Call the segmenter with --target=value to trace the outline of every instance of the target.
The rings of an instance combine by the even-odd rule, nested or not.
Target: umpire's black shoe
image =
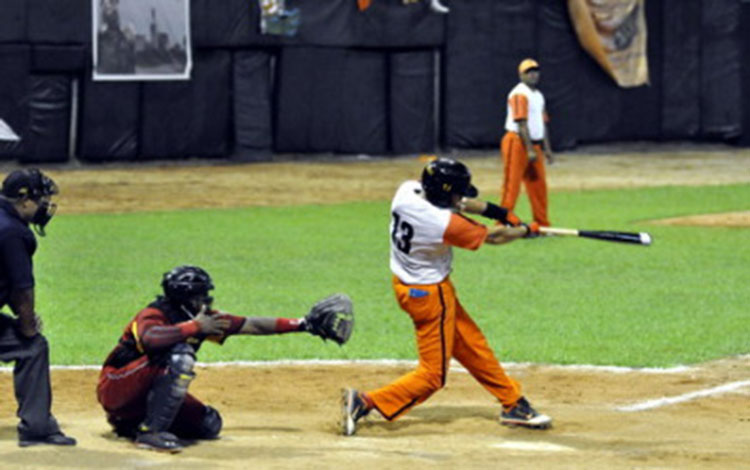
[[[361,393],[354,389],[346,388],[342,390],[342,407],[341,428],[343,436],[352,436],[356,431],[356,425],[357,421],[367,415],[371,409],[367,404]]]
[[[548,416],[537,412],[523,396],[513,406],[504,408],[500,416],[500,423],[504,425],[525,427],[535,429],[547,429],[551,427],[552,419]]]
[[[174,434],[167,432],[141,432],[137,434],[134,442],[138,448],[163,452],[173,453],[177,453],[183,450],[183,447],[178,438]]]
[[[77,442],[74,438],[66,436],[62,432],[58,432],[45,436],[37,436],[29,437],[19,436],[19,441],[18,445],[21,447],[26,447],[40,445],[74,446]]]

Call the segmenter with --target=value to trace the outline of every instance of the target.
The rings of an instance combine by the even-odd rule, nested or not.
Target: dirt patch
[[[133,166],[49,171],[63,191],[59,199],[59,213],[122,212],[201,208],[220,208],[254,206],[275,206],[295,204],[332,204],[349,201],[389,200],[401,180],[418,178],[424,163],[420,158],[396,158],[331,162],[297,162],[221,165],[214,164]],[[548,168],[548,184],[551,192],[558,191],[674,185],[711,185],[745,183],[750,182],[750,151],[729,152],[623,153],[614,155],[577,153],[560,155],[557,162]],[[472,154],[465,159],[472,171],[474,180],[484,198],[496,201],[499,197],[502,169],[499,156],[492,153],[482,155]]]
[[[532,403],[555,419],[554,429],[543,432],[504,428],[496,423],[499,406],[466,372],[452,371],[446,388],[398,422],[368,421],[353,439],[337,435],[338,390],[347,384],[366,389],[384,384],[411,369],[410,365],[331,365],[201,368],[191,391],[220,410],[226,419],[222,439],[195,445],[176,457],[139,451],[110,433],[94,395],[97,371],[56,370],[53,374],[54,410],[65,430],[79,439],[78,447],[65,449],[44,448],[18,449],[16,442],[11,373],[0,373],[0,460],[4,469],[118,469],[147,467],[168,469],[323,468],[349,468],[373,469],[418,467],[443,468],[627,469],[644,468],[716,469],[743,468],[750,459],[749,386],[741,386],[729,392],[639,412],[619,412],[616,407],[665,396],[677,396],[750,379],[750,360],[742,356],[671,373],[628,372],[547,366],[509,366],[509,373],[521,381]],[[345,162],[296,162],[236,165],[153,165],[49,170],[61,186],[60,213],[122,212],[201,208],[318,204],[389,199],[400,180],[417,177],[424,163],[415,157]],[[674,185],[736,184],[750,182],[750,153],[746,151],[591,154],[564,154],[548,171],[551,191]],[[500,161],[494,153],[467,157],[476,182],[486,199],[497,199],[501,174]],[[747,211],[724,219],[740,218],[747,227]]]
[[[522,382],[529,397],[538,408],[556,419],[552,430],[538,431],[505,428],[497,423],[499,405],[463,370],[451,370],[446,388],[399,421],[389,423],[375,417],[365,422],[354,437],[346,438],[337,434],[339,388],[351,384],[365,389],[382,385],[410,370],[410,365],[327,365],[200,368],[190,391],[222,412],[226,424],[219,441],[202,442],[173,457],[136,450],[130,442],[113,437],[94,398],[97,371],[54,371],[53,380],[55,395],[54,411],[65,430],[79,439],[78,447],[70,449],[20,449],[16,447],[10,373],[0,374],[0,398],[5,405],[0,412],[0,455],[4,469],[74,468],[119,469],[145,467],[199,469],[281,468],[285,469],[344,468],[354,465],[362,469],[405,468],[412,466],[449,469],[460,468],[628,469],[639,468],[721,469],[742,468],[750,458],[747,436],[750,432],[749,385],[731,392],[640,412],[618,411],[617,407],[665,396],[676,396],[750,378],[748,358],[735,358],[672,373],[630,372],[539,366],[509,366],[507,372]]]
[[[692,226],[732,227],[750,227],[750,211],[737,212],[714,214],[708,214],[674,218],[670,218],[650,222],[659,225]]]

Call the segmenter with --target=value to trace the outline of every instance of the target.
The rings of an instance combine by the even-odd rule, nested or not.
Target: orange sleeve
[[[509,103],[511,107],[512,111],[513,121],[528,120],[528,101],[527,97],[521,94],[517,94],[509,97]]]
[[[487,227],[463,216],[459,214],[453,213],[443,237],[444,243],[455,246],[471,250],[477,250],[483,243],[487,235]]]

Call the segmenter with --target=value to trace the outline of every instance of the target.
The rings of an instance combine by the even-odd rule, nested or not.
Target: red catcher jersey
[[[455,212],[451,209],[437,207],[426,200],[420,182],[416,181],[405,181],[397,191],[391,204],[390,241],[390,269],[404,284],[430,284],[439,283],[449,275],[452,269],[452,246],[475,250],[481,246],[487,234],[486,227]]]

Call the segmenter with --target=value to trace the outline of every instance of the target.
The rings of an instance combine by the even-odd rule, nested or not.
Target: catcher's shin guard
[[[179,343],[173,347],[169,353],[167,370],[165,374],[157,378],[148,394],[147,403],[146,417],[139,427],[139,433],[164,432],[168,430],[177,414],[184,400],[190,383],[195,376],[193,369],[195,362],[195,353],[192,347],[185,343]]]

